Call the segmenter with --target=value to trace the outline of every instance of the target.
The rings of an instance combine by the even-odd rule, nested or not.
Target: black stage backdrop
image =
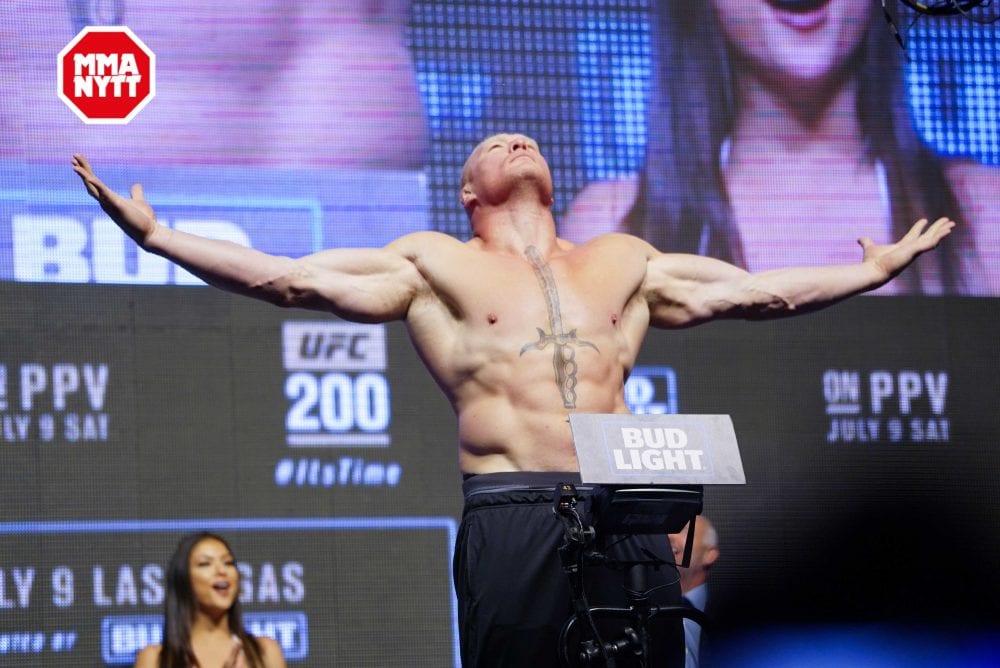
[[[180,532],[207,527],[231,537],[245,577],[244,601],[253,627],[281,638],[290,656],[308,665],[451,665],[455,638],[449,562],[460,503],[453,416],[398,325],[363,329],[321,315],[287,311],[203,288],[0,285],[6,316],[0,327],[3,402],[0,630],[6,643],[43,643],[46,666],[120,661],[157,634],[166,557]],[[802,318],[774,323],[719,323],[679,332],[651,332],[635,377],[673,371],[673,400],[681,412],[732,414],[747,475],[747,486],[707,488],[704,508],[718,526],[723,555],[711,581],[717,639],[736,637],[748,627],[888,621],[990,629],[1000,592],[991,572],[1000,555],[997,432],[997,309],[989,299],[867,298]],[[310,360],[295,356],[312,346],[318,351]]]

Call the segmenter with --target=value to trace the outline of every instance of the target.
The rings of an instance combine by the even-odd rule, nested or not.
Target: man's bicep
[[[410,304],[425,283],[412,260],[397,251],[388,249],[334,249],[307,256],[297,261],[300,267],[293,290],[301,296],[297,305],[331,311],[347,319],[374,322],[380,322],[405,318]]]
[[[735,266],[716,259],[697,255],[667,253],[654,255],[648,262],[644,292],[650,306],[651,324],[656,327],[680,327],[689,326],[715,318],[736,316],[746,303],[746,287],[750,274]]]

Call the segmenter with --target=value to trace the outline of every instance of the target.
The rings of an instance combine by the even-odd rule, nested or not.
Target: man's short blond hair
[[[468,180],[471,162],[484,145],[497,137],[510,133],[495,133],[481,140],[477,145],[470,153],[463,165],[460,188],[464,188]]]

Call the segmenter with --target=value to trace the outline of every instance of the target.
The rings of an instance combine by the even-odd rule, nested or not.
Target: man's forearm
[[[886,283],[892,277],[874,262],[866,261],[850,265],[785,268],[754,274],[749,282],[749,290],[752,295],[751,302],[761,307],[754,312],[747,313],[748,317],[780,317],[818,310],[838,302],[846,298],[875,289]]]
[[[283,305],[288,299],[288,278],[296,272],[296,263],[290,258],[271,255],[228,241],[210,239],[158,225],[147,237],[143,246],[148,251],[164,257],[181,266],[211,285],[229,291]]]
[[[937,247],[940,242],[952,232],[955,222],[943,216],[929,226],[926,219],[918,220],[898,242],[878,246],[865,236],[857,240],[864,250],[864,260],[857,264],[838,266],[789,268],[758,274],[754,278],[764,290],[772,290],[783,298],[789,312],[817,310],[851,296],[872,290],[883,285],[908,268],[918,256]]]

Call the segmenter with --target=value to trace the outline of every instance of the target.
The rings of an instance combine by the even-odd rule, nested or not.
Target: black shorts
[[[553,510],[553,494],[558,482],[572,482],[583,496],[591,489],[580,484],[579,473],[523,473],[477,474],[464,482],[465,507],[458,535],[453,566],[458,608],[463,668],[545,668],[559,666],[560,634],[565,623],[573,616],[573,594],[557,550],[564,541],[564,526]],[[616,560],[648,560],[645,550],[668,563],[658,569],[646,568],[647,587],[654,604],[665,605],[680,603],[680,589],[669,543],[666,535],[637,535],[624,537],[611,548]],[[583,569],[584,589],[589,606],[628,608],[623,570],[588,562]],[[661,615],[652,622],[647,666],[684,666],[684,639],[681,621]],[[610,618],[602,619],[597,626],[605,642],[620,638],[628,621]],[[640,665],[633,657],[615,658],[618,667]],[[570,636],[570,657],[577,654]],[[584,627],[576,622],[573,635]]]

